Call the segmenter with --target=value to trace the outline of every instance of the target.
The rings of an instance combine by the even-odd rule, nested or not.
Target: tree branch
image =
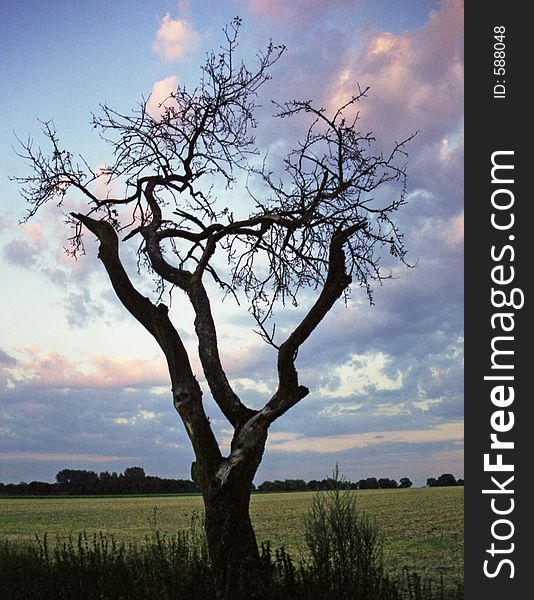
[[[330,245],[327,276],[323,287],[316,301],[300,323],[279,347],[277,364],[279,380],[278,388],[274,395],[261,412],[268,414],[268,420],[272,422],[310,393],[307,387],[298,384],[298,375],[295,365],[296,356],[300,347],[308,338],[350,284],[352,280],[345,267],[346,258],[343,246],[354,233],[366,226],[363,220],[342,231],[336,232],[332,237]]]
[[[163,257],[155,227],[149,226],[143,230],[146,242],[147,253],[155,272],[166,280],[176,285],[186,292],[195,312],[195,330],[197,335],[199,354],[204,373],[214,399],[223,413],[232,425],[237,428],[255,412],[244,405],[232,389],[221,364],[215,325],[208,296],[202,282],[202,275],[215,249],[215,243],[212,237],[208,239],[207,247],[203,257],[194,273],[170,265]],[[152,197],[150,192],[145,192],[147,196]]]
[[[78,220],[99,239],[100,244],[98,257],[102,262],[110,279],[113,289],[124,306],[154,337],[164,352],[170,373],[174,403],[183,421],[190,438],[198,460],[203,463],[202,472],[215,470],[222,457],[202,404],[202,393],[191,367],[187,352],[179,335],[169,318],[167,308],[164,304],[155,305],[147,298],[138,292],[132,284],[120,260],[118,249],[118,237],[112,226],[107,222],[95,219],[79,213],[71,213],[71,216]]]
[[[235,428],[239,428],[249,418],[257,412],[245,406],[240,400],[231,387],[224,371],[220,360],[216,330],[212,315],[209,299],[201,279],[194,277],[187,289],[187,293],[195,312],[195,329],[198,341],[199,356],[202,364],[204,373],[214,399],[225,416]]]

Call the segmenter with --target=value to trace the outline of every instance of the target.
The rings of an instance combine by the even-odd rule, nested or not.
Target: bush
[[[306,571],[313,582],[313,588],[321,591],[325,598],[351,599],[356,598],[364,600],[398,596],[384,595],[392,585],[383,570],[381,537],[377,525],[358,510],[356,492],[345,489],[336,466],[332,480],[332,490],[316,493],[312,501],[312,505],[304,521],[306,546],[309,553],[309,559]]]

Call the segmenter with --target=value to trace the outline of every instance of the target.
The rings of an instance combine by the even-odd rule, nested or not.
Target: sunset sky
[[[223,42],[222,27],[238,14],[242,19],[240,54],[247,61],[270,40],[288,46],[262,93],[257,136],[260,148],[274,157],[297,144],[299,128],[273,118],[270,100],[313,99],[328,111],[340,105],[360,87],[371,86],[367,99],[360,103],[360,131],[375,133],[377,147],[384,149],[418,131],[408,148],[408,203],[398,215],[413,269],[395,267],[395,278],[375,290],[375,305],[370,307],[364,291],[356,286],[346,306],[340,301],[302,349],[297,360],[301,383],[310,388],[310,395],[273,425],[265,457],[255,480],[328,477],[337,461],[346,478],[408,477],[418,485],[446,471],[463,477],[463,3],[457,0],[228,0],[224,1],[128,0],[20,0],[0,7],[0,282],[0,482],[51,481],[61,468],[119,471],[137,464],[153,475],[189,479],[193,453],[173,405],[164,361],[155,342],[115,299],[88,233],[87,254],[74,261],[62,251],[70,234],[61,212],[81,206],[79,197],[69,196],[63,209],[50,204],[25,225],[18,225],[26,210],[17,185],[8,177],[28,175],[28,168],[17,155],[17,138],[43,143],[39,122],[53,119],[63,146],[82,155],[95,170],[110,160],[110,149],[91,128],[91,117],[103,102],[124,113],[148,96],[152,112],[178,83],[195,87],[206,53]],[[214,302],[223,359],[230,380],[245,402],[259,408],[275,389],[275,353],[254,334],[246,307],[215,297]],[[201,385],[207,389],[198,366],[191,314],[182,296],[173,294],[171,315],[187,345]],[[227,447],[231,431],[206,392],[206,409],[223,448]],[[279,312],[282,327],[291,324],[304,307]],[[239,184],[232,193],[237,204],[247,200]],[[132,262],[136,244],[126,251],[125,260]],[[143,293],[152,294],[151,281],[144,279]],[[133,269],[132,279],[143,281]]]

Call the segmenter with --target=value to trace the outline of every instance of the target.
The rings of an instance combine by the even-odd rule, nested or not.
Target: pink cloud
[[[126,358],[119,358],[101,354],[93,355],[84,360],[54,352],[44,352],[38,345],[26,349],[14,359],[2,365],[4,377],[15,385],[27,386],[32,388],[59,389],[118,389],[148,387],[165,387],[170,389],[170,380],[164,358],[158,356],[152,359],[132,357]],[[223,357],[223,364],[230,378],[246,377],[256,372],[270,349],[265,345],[254,344],[232,352],[226,353]],[[193,353],[190,357],[193,371],[203,386],[205,381],[199,360]]]
[[[427,21],[421,28],[398,35],[388,32],[368,32],[362,48],[349,54],[344,63],[337,71],[337,76],[330,90],[329,107],[335,109],[357,92],[357,83],[364,87],[370,86],[369,99],[358,106],[362,117],[363,128],[370,127],[388,139],[408,134],[416,130],[421,130],[420,137],[434,136],[446,127],[456,127],[463,114],[463,2],[459,0],[444,0],[440,11],[431,11]]]
[[[16,367],[17,383],[36,388],[78,389],[129,388],[151,386],[170,386],[169,376],[163,359],[148,359],[132,358],[120,359],[99,355],[92,356],[85,363],[62,355],[56,352],[44,354],[37,347],[26,350],[27,357],[18,361]]]
[[[83,199],[68,195],[59,209],[55,203],[49,203],[41,207],[39,214],[35,219],[22,225],[10,220],[4,220],[2,225],[6,233],[12,238],[0,248],[1,257],[10,264],[44,274],[55,283],[64,286],[69,278],[85,279],[94,271],[102,271],[96,254],[93,250],[94,243],[91,235],[84,238],[88,254],[79,261],[66,254],[65,249],[69,247],[68,239],[72,234],[72,230],[66,223],[67,213],[72,212],[85,212],[87,205]],[[96,188],[104,197],[107,193],[107,176],[103,175],[96,180]],[[100,171],[101,165],[95,171]]]
[[[464,239],[464,213],[462,212],[461,214],[452,218],[445,223],[441,233],[446,245],[452,248],[463,243]]]
[[[173,106],[174,100],[171,98],[171,94],[176,91],[178,83],[178,78],[175,76],[170,76],[154,83],[150,97],[147,105],[147,109],[150,115],[155,119],[160,119],[164,113],[166,108]]]
[[[43,231],[43,227],[41,223],[34,222],[23,224],[23,230],[26,236],[30,238],[35,248],[39,249],[43,249],[45,247],[46,243]]]
[[[250,12],[255,16],[279,23],[286,23],[289,21],[296,24],[308,22],[313,19],[324,17],[326,12],[335,11],[350,4],[354,6],[356,0],[330,0],[330,2],[324,2],[324,0],[293,0],[289,2],[286,0],[239,0],[247,6]]]
[[[195,49],[198,43],[199,35],[186,20],[173,20],[168,12],[163,18],[160,26],[156,34],[156,38],[152,45],[152,50],[158,54],[164,61],[184,60],[187,53]]]
[[[93,191],[95,195],[99,198],[105,198],[109,197],[112,193],[112,189],[110,179],[110,174],[107,165],[102,163],[97,166],[95,170],[97,176],[93,183],[94,188]]]
[[[163,358],[159,358],[151,360],[134,358],[128,359],[116,359],[100,355],[91,358],[90,363],[94,373],[90,375],[94,387],[133,387],[147,385],[170,385],[168,372]]]

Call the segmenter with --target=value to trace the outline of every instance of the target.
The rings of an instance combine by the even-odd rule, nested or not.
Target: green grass
[[[82,531],[93,532],[101,531],[121,541],[142,541],[154,530],[154,524],[162,533],[173,533],[188,527],[193,513],[202,511],[202,499],[198,496],[165,496],[17,498],[0,498],[0,539],[23,541],[34,540],[35,534],[65,537]],[[392,490],[364,490],[356,492],[360,509],[376,520],[384,536],[383,542],[387,569],[397,570],[405,566],[436,579],[442,574],[447,577],[463,579],[463,487],[445,488],[419,488]],[[251,513],[259,542],[270,540],[273,547],[283,546],[297,557],[303,546],[303,515],[311,504],[312,494],[308,492],[257,494],[252,496]]]

